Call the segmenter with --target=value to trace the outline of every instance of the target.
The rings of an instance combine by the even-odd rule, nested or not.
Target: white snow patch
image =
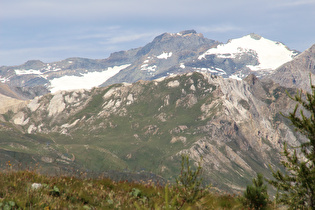
[[[181,63],[180,66],[180,68],[185,69],[185,67],[184,63]]]
[[[166,53],[167,52],[163,52],[163,53],[156,57],[159,59],[167,59],[172,56],[172,52]]]
[[[242,80],[238,75],[232,74],[234,75],[230,75],[229,78],[238,80]]]
[[[14,70],[17,76],[18,75],[26,75],[31,74],[40,75],[43,73],[39,71],[41,70],[28,69],[30,70],[21,69],[17,69],[15,70]]]
[[[147,71],[150,71],[148,72],[152,71],[156,71],[157,66],[155,65],[151,66],[149,66],[147,67]]]
[[[143,64],[142,66],[141,64],[141,69],[139,70],[144,71],[146,71],[151,72],[156,71],[157,66],[156,65],[148,66],[148,64]]]
[[[167,77],[165,76],[158,78],[153,81],[160,82],[165,81],[163,80]]]
[[[0,75],[0,81],[1,83],[5,83],[11,80],[8,78],[2,78]]]
[[[211,48],[203,54],[198,57],[198,60],[205,59],[207,55],[215,54],[220,58],[234,58],[241,55],[241,54],[246,53],[251,51],[257,53],[257,57],[260,65],[248,65],[249,68],[254,71],[268,69],[275,69],[287,62],[291,61],[296,54],[295,52],[289,50],[286,46],[281,43],[269,40],[262,37],[258,40],[251,37],[251,35],[248,35],[241,38],[231,40],[227,44],[223,44],[219,45],[215,48]]]
[[[65,90],[86,89],[90,89],[92,88],[100,85],[116,74],[123,69],[127,68],[131,64],[125,64],[125,65],[110,67],[106,70],[101,72],[89,72],[85,74],[80,74],[83,76],[65,76],[58,78],[56,78],[50,81],[51,84],[50,87],[51,92],[54,93],[61,90]]]
[[[198,72],[203,72],[218,73],[216,74],[223,75],[227,73],[223,70],[219,68],[211,67],[213,68],[198,68],[194,67],[192,68]]]

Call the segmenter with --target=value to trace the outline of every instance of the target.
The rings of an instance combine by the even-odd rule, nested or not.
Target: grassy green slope
[[[202,74],[194,73],[167,78],[166,80],[146,82],[140,81],[130,86],[118,84],[103,88],[97,88],[85,93],[89,97],[82,99],[82,104],[74,112],[69,105],[64,111],[54,118],[47,116],[47,110],[32,112],[28,109],[24,110],[25,115],[35,122],[36,126],[43,124],[42,129],[47,131],[43,133],[26,134],[30,124],[23,126],[13,126],[7,122],[5,129],[0,130],[0,149],[6,153],[0,157],[3,166],[7,160],[26,163],[30,162],[34,163],[39,162],[47,172],[61,168],[71,170],[81,170],[98,173],[109,170],[148,171],[165,177],[171,180],[174,175],[179,173],[180,159],[176,154],[191,149],[198,140],[206,139],[223,154],[227,155],[225,146],[221,146],[222,142],[236,152],[241,150],[242,146],[248,144],[242,135],[233,130],[233,119],[224,118],[224,108],[222,104],[222,93],[219,87],[208,82]],[[252,177],[252,174],[246,171],[238,164],[231,160],[231,167],[233,171],[222,164],[222,170],[211,170],[207,172],[207,180],[224,189],[228,190],[229,186],[225,185],[227,181],[239,186],[245,186]],[[254,170],[267,174],[261,155],[248,145],[248,153],[240,155]],[[285,90],[280,88],[267,90],[272,94],[265,94],[269,104],[276,103],[276,107],[285,96]],[[40,99],[42,108],[53,96],[48,95]],[[212,121],[219,123],[218,130],[210,126]],[[244,100],[241,105],[248,110],[251,106]],[[265,156],[271,159],[276,151],[272,150]],[[272,165],[279,166],[277,157],[271,160]],[[203,105],[209,105],[206,114],[202,111]],[[12,119],[13,113],[5,115],[7,120]],[[62,125],[71,124],[77,122],[74,126],[66,128]],[[284,120],[278,116],[274,123]],[[210,135],[221,139],[211,140]],[[208,154],[214,152],[207,149]],[[228,130],[232,128],[232,135]],[[19,160],[13,158],[18,155]],[[230,171],[223,173],[224,169]],[[41,121],[35,120],[41,117]],[[264,144],[270,144],[267,140]]]

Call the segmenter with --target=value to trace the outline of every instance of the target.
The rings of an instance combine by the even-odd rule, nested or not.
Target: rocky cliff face
[[[150,43],[141,48],[137,53],[138,60],[129,67],[125,69],[104,83],[104,87],[106,85],[123,82],[127,82],[131,83],[140,80],[150,80],[174,74],[191,71],[191,69],[185,69],[185,62],[191,62],[206,50],[220,43],[206,38],[202,35],[193,30],[187,30],[176,34],[166,33],[159,35]]]
[[[268,177],[270,173],[268,165],[279,168],[280,153],[284,140],[293,145],[298,145],[301,139],[297,137],[287,121],[278,112],[288,113],[295,105],[287,96],[284,88],[271,82],[262,82],[252,75],[242,81],[230,79],[226,79],[208,74],[194,73],[189,73],[151,81],[140,81],[131,85],[125,84],[117,84],[102,88],[97,88],[90,91],[82,90],[68,92],[64,91],[35,98],[22,109],[5,118],[26,135],[33,135],[35,140],[42,136],[51,141],[50,145],[58,152],[49,154],[41,153],[42,157],[54,163],[57,159],[70,166],[74,164],[79,167],[95,171],[114,169],[147,170],[171,179],[179,168],[180,155],[187,152],[193,160],[198,161],[203,156],[203,166],[205,170],[205,178],[215,186],[227,190],[242,190],[256,172],[262,172]],[[17,147],[7,147],[14,151],[18,151]],[[288,92],[295,93],[293,89]],[[18,143],[23,145],[22,141]]]
[[[266,77],[269,79],[273,79],[276,82],[286,87],[290,87],[303,89],[309,91],[310,91],[310,75],[312,79],[312,83],[315,84],[315,45],[314,45],[302,53],[293,60],[292,61],[285,64],[280,67],[272,74]]]

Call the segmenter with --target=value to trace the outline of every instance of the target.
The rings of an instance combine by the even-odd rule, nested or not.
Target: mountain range
[[[225,44],[206,38],[201,34],[193,30],[188,30],[177,33],[165,33],[158,36],[151,42],[144,46],[134,49],[113,53],[106,59],[96,59],[70,58],[57,62],[49,63],[33,60],[19,66],[0,67],[0,81],[10,86],[22,97],[29,99],[51,92],[55,92],[59,90],[71,90],[83,88],[91,88],[95,86],[104,86],[112,84],[125,82],[132,83],[141,80],[152,80],[174,74],[178,74],[197,71],[202,72],[207,72],[227,78],[243,79],[250,74],[254,74],[260,78],[270,75],[272,72],[283,64],[289,62],[300,53],[290,49],[282,43],[266,39],[256,34],[252,34],[236,39],[230,40]]]
[[[174,34],[165,33],[157,37],[150,43],[143,47],[111,54],[109,58],[100,60],[77,58],[70,58],[62,61],[47,64],[40,61],[29,61],[20,66],[1,67],[0,100],[1,105],[0,126],[0,160],[2,164],[9,160],[16,164],[40,164],[43,171],[50,172],[57,170],[81,170],[100,173],[107,170],[148,171],[171,180],[179,173],[180,154],[188,154],[196,163],[203,157],[204,177],[215,187],[222,190],[235,191],[243,190],[257,172],[263,173],[266,177],[270,177],[269,164],[272,168],[281,169],[280,162],[284,141],[295,147],[305,139],[293,130],[288,120],[281,115],[280,111],[286,114],[294,108],[295,104],[285,93],[295,94],[298,88],[309,89],[309,75],[314,73],[314,45],[304,52],[300,53],[290,49],[281,43],[268,40],[256,34],[251,34],[224,44],[206,38],[192,30]]]

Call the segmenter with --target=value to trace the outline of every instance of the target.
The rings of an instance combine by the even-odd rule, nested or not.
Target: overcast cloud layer
[[[204,0],[97,0],[7,0],[0,0],[0,65],[19,65],[31,59],[37,59],[47,62],[57,61],[70,57],[105,58],[112,52],[143,46],[162,33],[167,32],[177,32],[188,29],[194,29],[198,32],[203,33],[205,37],[223,42],[231,38],[238,38],[253,32],[269,39],[282,42],[292,49],[303,51],[315,43],[315,0],[228,0],[224,1]]]

